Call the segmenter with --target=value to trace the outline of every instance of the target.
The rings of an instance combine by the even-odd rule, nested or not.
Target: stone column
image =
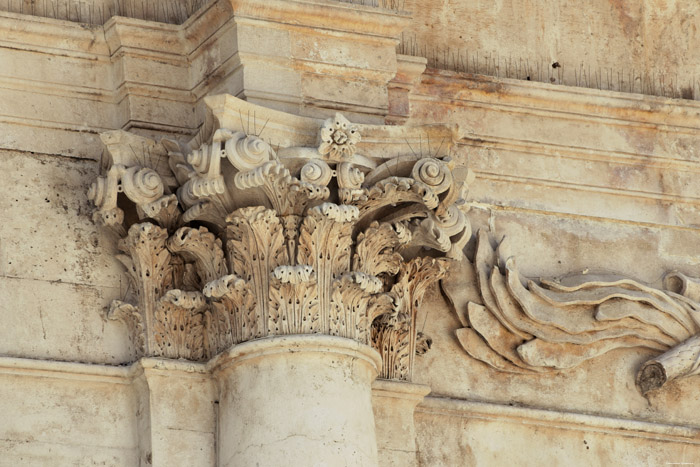
[[[130,344],[136,355],[205,362],[217,380],[219,395],[217,451],[219,465],[378,465],[371,383],[381,371],[381,378],[409,381],[415,354],[429,349],[430,339],[417,332],[416,315],[425,291],[445,274],[452,258],[459,258],[472,230],[460,207],[465,189],[465,170],[454,170],[454,162],[448,157],[405,155],[389,159],[399,145],[433,136],[447,152],[455,132],[449,128],[403,128],[354,124],[341,114],[322,121],[261,108],[231,96],[207,98],[216,122],[188,147],[173,141],[140,145],[109,145],[110,166],[88,193],[98,207],[95,218],[123,236],[118,245],[136,293],[112,304],[108,317],[124,321],[130,329]],[[242,115],[252,115],[265,121],[267,143],[245,124]],[[416,399],[406,403],[393,395],[400,419],[410,420]],[[415,452],[410,424],[386,447],[399,450],[402,436]],[[120,192],[131,202],[138,220],[126,214],[116,202]],[[128,148],[148,147],[149,164]],[[419,256],[426,248],[436,250],[429,256]],[[168,165],[159,161],[167,153]]]
[[[429,386],[405,382],[385,380],[376,380],[373,386],[373,406],[376,426],[379,463],[380,467],[393,466],[400,466],[405,467],[418,465],[415,423],[414,422],[414,412],[416,407],[430,391]]]
[[[267,338],[239,344],[217,359],[214,369],[220,390],[218,449],[219,465],[223,467],[253,465],[269,466],[282,465],[327,465],[370,466],[377,465],[377,452],[371,394],[371,386],[381,364],[379,354],[369,346],[345,338],[319,335],[298,335]]]

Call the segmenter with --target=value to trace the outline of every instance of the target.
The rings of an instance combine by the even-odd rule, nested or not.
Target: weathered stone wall
[[[698,25],[699,5],[692,0],[657,0],[641,2],[624,2],[616,0],[596,0],[583,3],[572,0],[443,1],[428,1],[406,0],[404,8],[413,13],[414,20],[403,36],[407,53],[415,50],[440,67],[525,80],[528,76],[534,81],[639,93],[700,99],[700,53],[694,45],[700,40]],[[555,62],[560,68],[551,68]]]
[[[696,219],[698,211],[695,176],[698,155],[694,137],[700,124],[696,103],[553,87],[517,81],[470,77],[429,70],[411,96],[411,122],[439,121],[458,122],[463,139],[454,156],[477,172],[470,191],[472,227],[508,237],[519,270],[531,278],[563,276],[577,273],[622,274],[659,287],[665,273],[674,269],[696,277],[700,247]],[[576,368],[546,376],[516,375],[500,372],[460,355],[460,345],[453,332],[463,326],[436,290],[432,304],[424,308],[425,333],[437,337],[432,351],[418,359],[418,382],[431,385],[432,393],[418,409],[416,417],[421,460],[428,465],[450,465],[467,458],[476,465],[512,462],[527,465],[556,461],[574,465],[602,465],[621,462],[639,463],[688,462],[700,456],[693,413],[698,411],[694,377],[677,381],[643,397],[634,383],[636,370],[654,353],[643,349],[616,350]],[[446,438],[437,435],[438,427],[453,426]],[[487,405],[464,405],[463,400],[482,401]],[[474,282],[470,293],[478,303],[479,295]],[[519,407],[547,409],[545,413]],[[432,151],[439,142],[431,141]]]
[[[0,318],[3,323],[0,332],[0,352],[6,356],[53,360],[119,364],[129,362],[123,343],[125,332],[120,323],[105,321],[99,312],[113,299],[124,293],[128,285],[111,253],[115,253],[110,239],[93,224],[84,186],[96,175],[96,162],[72,157],[3,150],[0,159],[2,176],[0,209],[4,220],[0,225],[1,286],[3,299],[0,305]]]
[[[469,195],[471,226],[510,238],[520,272],[531,279],[585,272],[619,273],[660,288],[663,275],[672,269],[700,277],[699,196],[697,185],[700,106],[691,101],[526,82],[521,75],[494,79],[431,69],[422,75],[422,61],[384,55],[398,42],[398,21],[405,25],[404,38],[441,50],[481,51],[541,65],[560,84],[581,85],[581,74],[612,69],[612,90],[646,90],[618,84],[618,73],[652,76],[662,70],[681,94],[698,71],[696,5],[691,2],[648,2],[634,6],[602,0],[584,9],[576,2],[405,2],[414,19],[391,12],[375,12],[371,24],[333,35],[338,42],[324,42],[324,29],[315,24],[302,31],[293,23],[259,28],[259,17],[234,25],[229,5],[219,1],[179,26],[114,17],[103,25],[88,26],[12,13],[0,16],[0,352],[0,465],[134,465],[154,452],[169,454],[153,461],[167,465],[182,458],[191,465],[215,464],[217,395],[204,365],[154,362],[122,367],[131,361],[124,324],[104,318],[107,305],[127,294],[128,281],[115,258],[115,238],[92,223],[86,189],[99,172],[102,147],[98,132],[121,128],[144,134],[190,138],[204,119],[203,96],[227,91],[269,106],[303,114],[343,111],[358,121],[395,121],[458,124],[460,138],[452,156],[477,174]],[[416,407],[415,428],[420,465],[655,464],[700,459],[697,376],[672,381],[643,397],[634,383],[638,367],[657,352],[636,348],[616,350],[572,369],[545,375],[514,375],[497,371],[469,357],[454,334],[463,325],[436,286],[431,289],[417,319],[433,342],[432,350],[416,358],[414,382],[429,386],[433,393]],[[406,459],[385,422],[377,423],[381,459]],[[407,142],[403,153],[437,154],[442,141]],[[279,95],[272,93],[277,81],[264,73],[268,66],[286,73]],[[342,83],[355,68],[362,76],[348,93]],[[360,36],[364,42],[356,49],[337,46]],[[479,301],[473,278],[465,277],[465,288]],[[387,94],[381,89],[399,67],[399,74]],[[385,388],[375,388],[375,400],[388,400]],[[374,408],[379,419],[392,411]],[[361,13],[370,7],[343,5]],[[258,48],[257,33],[267,38]],[[432,65],[440,56],[427,54]]]

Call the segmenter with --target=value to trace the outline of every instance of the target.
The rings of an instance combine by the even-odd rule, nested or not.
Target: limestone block
[[[335,77],[318,74],[304,73],[301,79],[301,88],[305,101],[317,107],[323,107],[332,102],[340,103],[345,110],[351,115],[361,113],[368,114],[376,118],[367,121],[371,123],[379,123],[377,117],[383,117],[388,110],[388,99],[386,88],[373,81],[359,79],[351,81],[343,77]],[[312,110],[307,110],[306,115],[314,114]],[[320,114],[316,110],[316,115]]]
[[[166,88],[179,89],[183,89],[183,83],[189,83],[191,79],[189,65],[180,55],[170,56],[162,54],[157,54],[152,52],[148,55],[136,55],[132,53],[125,52],[119,56],[122,68],[121,77],[126,83],[139,83],[140,86],[146,86],[153,85]]]
[[[335,37],[331,36],[321,37],[315,32],[295,32],[291,37],[291,54],[295,59],[307,62],[341,66],[346,69],[345,74],[356,74],[362,70],[388,73],[394,75],[396,68],[396,54],[391,50],[392,42],[387,41],[383,44],[376,40],[349,41],[347,37]]]
[[[85,177],[92,177],[94,163],[73,159],[34,156],[24,153],[5,153],[0,163],[3,167],[2,200],[0,204],[4,215],[0,228],[0,286],[5,297],[0,308],[6,326],[2,327],[1,351],[7,355],[57,359],[121,363],[131,357],[122,340],[125,330],[121,323],[105,321],[98,311],[112,300],[126,292],[128,285],[118,266],[110,256],[113,252],[103,232],[98,231],[92,221],[84,189]]]
[[[0,185],[0,207],[4,220],[0,225],[0,275],[11,277],[101,286],[119,287],[121,272],[117,263],[110,257],[115,251],[111,245],[112,240],[94,225],[85,191],[90,179],[94,177],[97,164],[93,162],[20,153],[4,152],[0,160],[3,176]],[[125,290],[127,281],[122,281]]]
[[[411,95],[412,122],[431,120],[459,122],[463,138],[455,156],[458,160],[467,161],[478,176],[472,195],[474,200],[485,204],[504,205],[520,208],[666,225],[697,224],[698,193],[692,181],[698,154],[687,128],[700,128],[696,104],[653,97],[643,98],[608,94],[597,91],[575,91],[562,88],[548,93],[542,84],[490,78],[471,78],[449,72],[427,72]]]
[[[175,25],[155,22],[145,23],[140,20],[117,15],[113,17],[103,26],[104,36],[111,51],[118,51],[122,48],[121,54],[131,55],[133,51],[139,50],[143,52],[176,54],[182,50],[183,38],[178,32],[182,29]]]
[[[657,97],[637,96],[559,87],[553,89],[539,83],[484,77],[472,78],[459,73],[435,71],[425,73],[413,96],[417,106],[415,116],[420,118],[420,101],[432,101],[426,109],[426,116],[459,118],[467,134],[472,133],[476,137],[501,137],[512,143],[542,142],[572,148],[600,149],[612,153],[621,152],[620,156],[648,155],[680,160],[697,160],[697,150],[692,143],[692,131],[687,130],[699,127],[697,103]]]
[[[301,78],[298,71],[290,68],[287,63],[254,58],[250,57],[248,58],[242,58],[244,65],[243,81],[244,85],[242,91],[243,95],[259,99],[263,99],[267,97],[269,100],[292,101],[299,99],[301,87]],[[272,108],[278,108],[278,106],[272,106]]]
[[[0,147],[94,159],[102,150],[93,133],[118,128],[191,135],[203,119],[204,113],[192,113],[192,106],[213,87],[225,79],[227,73],[217,74],[222,63],[229,59],[236,44],[231,38],[232,24],[230,6],[227,2],[211,2],[194,19],[180,26],[122,18],[112,18],[103,26],[89,26],[19,14],[0,14],[0,35],[3,39],[0,54],[3,64],[0,91],[4,104],[0,113],[0,120],[5,126],[0,139]]]
[[[283,58],[292,58],[292,43],[291,39],[292,33],[289,29],[284,29],[275,24],[269,24],[251,21],[241,18],[236,23],[238,51],[240,53]]]
[[[196,125],[194,118],[195,114],[191,107],[187,108],[175,102],[171,102],[155,97],[148,96],[128,95],[129,122],[125,123],[125,128],[129,129],[133,127],[142,127],[141,122],[156,122],[158,123],[148,125],[147,128],[155,128],[170,134],[174,133],[178,134],[189,134],[193,133],[191,129]]]
[[[151,359],[143,359],[134,365],[135,378],[132,386],[138,406],[140,455],[142,462],[156,466],[185,465],[212,466],[216,465],[216,389],[209,376],[201,366]]]
[[[694,22],[700,8],[694,0],[656,1],[637,3],[621,3],[616,0],[593,0],[584,6],[574,0],[543,2],[531,0],[492,3],[476,2],[450,2],[407,0],[403,6],[404,10],[413,12],[414,19],[403,35],[407,43],[443,66],[453,67],[456,58],[460,53],[462,62],[470,62],[470,72],[496,74],[548,82],[553,78],[557,84],[607,89],[627,92],[659,94],[662,87],[676,95],[692,95],[693,86],[697,97],[698,52],[691,44],[697,43],[698,31]],[[465,23],[475,26],[466,33]],[[556,62],[562,67],[557,69],[551,67]]]
[[[31,358],[118,364],[131,361],[135,356],[128,346],[127,328],[119,322],[106,320],[102,312],[119,293],[116,289],[97,288],[85,285],[13,278],[0,278],[0,291],[5,299],[0,306],[0,318],[4,324],[0,329],[0,354]]]
[[[29,85],[25,80],[40,82],[46,87],[67,86],[74,86],[79,85],[87,88],[91,88],[95,91],[105,89],[110,77],[109,69],[105,64],[104,57],[94,57],[91,61],[88,57],[79,55],[53,56],[48,60],[46,54],[35,50],[19,50],[4,46],[0,51],[0,59],[3,64],[3,76],[6,86],[21,87]],[[76,74],[82,77],[81,82],[76,82]]]
[[[24,85],[22,89],[0,89],[0,95],[5,103],[5,109],[11,110],[11,117],[22,120],[37,121],[46,125],[57,120],[49,117],[53,115],[62,115],[60,122],[61,126],[69,125],[78,127],[109,128],[114,125],[111,119],[110,110],[112,106],[108,97],[89,89],[80,89],[72,93],[56,89],[49,93],[50,99],[38,93],[36,89]]]
[[[85,371],[84,366],[71,364],[35,363],[14,359],[2,358],[0,362],[0,409],[3,415],[0,424],[0,450],[4,453],[0,457],[0,465],[9,467],[15,465],[93,465],[102,463],[118,466],[132,466],[138,464],[135,426],[134,405],[127,385],[123,384],[125,371],[119,368],[97,367]]]
[[[275,57],[280,65],[296,71],[302,76],[291,78],[293,89],[280,91],[279,87],[286,79],[276,79],[274,83],[267,84],[271,79],[245,79],[242,94],[274,108],[290,110],[311,116],[314,108],[330,109],[321,115],[326,116],[340,109],[346,111],[358,121],[380,123],[387,114],[388,104],[386,89],[387,83],[396,73],[395,43],[397,35],[407,19],[405,15],[381,9],[322,2],[298,2],[290,0],[281,0],[263,5],[247,0],[232,0],[238,32],[238,40],[241,62],[245,68],[258,63],[261,59]],[[294,101],[303,103],[302,107],[294,108]]]
[[[697,441],[698,430],[651,423],[642,423],[629,420],[535,410],[501,405],[444,400],[426,399],[425,403],[417,408],[416,419],[420,461],[421,465],[471,465],[476,466],[509,465],[537,466],[542,465],[570,465],[574,466],[607,465],[664,465],[668,463],[693,463],[700,454],[700,446]]]

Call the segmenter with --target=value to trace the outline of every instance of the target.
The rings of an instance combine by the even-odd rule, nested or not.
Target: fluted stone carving
[[[462,249],[472,232],[460,206],[466,185],[467,171],[454,167],[452,160],[435,155],[398,155],[388,160],[359,155],[360,128],[339,114],[325,122],[317,121],[318,147],[273,147],[261,138],[233,128],[217,128],[205,144],[192,147],[166,141],[139,160],[122,160],[127,151],[110,150],[110,164],[90,189],[90,197],[98,208],[94,217],[120,234],[121,259],[131,276],[133,296],[112,305],[109,316],[127,323],[136,355],[203,360],[241,342],[269,336],[318,333],[343,337],[376,347],[384,359],[383,378],[410,379],[414,354],[428,350],[431,339],[416,332],[416,313],[426,289],[445,275],[451,258],[461,259]],[[110,133],[109,141],[130,138]],[[431,249],[431,257],[421,256]]]
[[[455,305],[464,327],[455,331],[459,341],[469,355],[501,371],[519,373],[548,372],[572,367],[617,348],[644,347],[663,353],[642,365],[637,374],[637,383],[642,393],[661,387],[665,382],[679,377],[700,374],[700,308],[697,282],[678,273],[667,274],[664,290],[653,288],[622,276],[600,277],[588,274],[568,277],[564,280],[525,280],[519,273],[505,239],[496,246],[485,232],[478,231],[473,271],[482,303],[468,302],[460,289],[472,265],[465,260],[460,264],[465,274],[453,276],[443,282],[443,288]]]

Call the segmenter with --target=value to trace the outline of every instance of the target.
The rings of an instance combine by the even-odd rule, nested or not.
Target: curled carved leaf
[[[261,312],[256,299],[256,295],[249,283],[231,273],[205,285],[203,295],[211,299],[212,307],[210,320],[226,333],[219,335],[218,339],[209,338],[216,341],[210,345],[220,351],[231,345],[261,336],[262,332],[259,316]]]
[[[170,290],[160,299],[155,313],[153,330],[155,343],[155,355],[162,357],[175,359],[180,358],[199,361],[207,357],[205,350],[205,332],[203,318],[203,309],[206,303],[200,292],[186,292],[179,290]]]
[[[143,319],[137,307],[119,300],[113,300],[110,305],[107,315],[108,319],[121,321],[128,327],[128,335],[134,349],[135,357],[139,357],[143,355],[145,351],[145,341]]]
[[[368,274],[375,276],[382,274],[386,274],[393,275],[397,274],[401,263],[404,259],[394,249],[400,245],[400,240],[395,230],[391,225],[384,223],[380,224],[375,221],[363,232],[357,236],[355,252],[353,259],[353,269]]]
[[[227,269],[221,240],[211,233],[204,227],[196,229],[189,227],[182,227],[169,238],[167,245],[171,252],[179,254],[188,261],[194,261],[198,274],[202,283],[206,283],[224,275],[227,273]]]
[[[641,347],[662,351],[668,350],[667,369],[677,372],[674,377],[696,371],[696,367],[677,362],[690,360],[678,356],[700,354],[700,346],[681,352],[684,343],[700,330],[694,319],[696,307],[693,302],[674,293],[653,288],[621,276],[600,277],[585,274],[560,280],[527,281],[525,286],[509,253],[506,240],[495,249],[486,233],[479,232],[474,265],[483,306],[470,303],[466,315],[471,331],[458,330],[460,341],[470,355],[502,371],[549,371],[572,367],[616,348]],[[654,373],[660,371],[656,361],[642,367],[638,383],[644,392],[656,386]],[[446,287],[448,295],[455,293]]]
[[[287,168],[280,161],[273,160],[265,163],[252,170],[245,172],[239,172],[235,177],[235,186],[240,189],[246,189],[261,188],[278,214],[284,216],[293,214],[298,215],[302,214],[309,201],[327,199],[331,193],[326,186],[302,181],[292,176]]]

